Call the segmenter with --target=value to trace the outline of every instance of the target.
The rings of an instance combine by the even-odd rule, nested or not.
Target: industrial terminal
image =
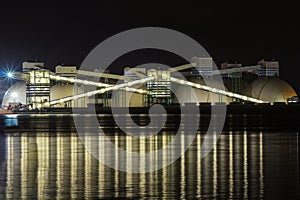
[[[60,108],[87,107],[92,104],[104,107],[148,107],[157,103],[168,105],[174,105],[190,103],[212,103],[239,104],[250,103],[255,104],[266,103],[271,105],[278,102],[285,103],[294,103],[298,102],[298,97],[292,86],[280,78],[279,62],[262,60],[251,66],[244,66],[239,63],[222,63],[218,70],[214,70],[213,65],[213,59],[210,57],[194,57],[191,63],[184,65],[171,68],[158,68],[153,65],[153,68],[141,67],[125,67],[123,75],[110,74],[108,70],[97,68],[93,71],[85,71],[81,70],[76,66],[59,65],[55,67],[55,71],[51,71],[45,67],[44,62],[23,62],[22,67],[22,72],[9,72],[8,76],[15,80],[3,97],[2,108],[18,111],[23,110],[39,110],[45,108]],[[215,76],[222,77],[223,83],[214,78]],[[192,87],[194,92],[190,91]]]

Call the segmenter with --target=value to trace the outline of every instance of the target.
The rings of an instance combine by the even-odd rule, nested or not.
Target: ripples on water
[[[125,198],[161,198],[176,199],[181,198],[234,199],[249,198],[253,199],[272,198],[299,198],[299,165],[297,147],[298,138],[297,133],[252,131],[246,130],[228,130],[222,134],[215,149],[204,158],[200,159],[201,152],[200,147],[205,134],[198,133],[192,145],[181,158],[174,163],[158,171],[136,174],[117,171],[103,165],[87,152],[76,134],[71,115],[47,116],[31,116],[15,116],[8,118],[1,118],[1,126],[16,125],[22,127],[22,131],[16,130],[3,129],[0,138],[0,199],[66,199]],[[104,118],[102,125],[106,127],[112,141],[125,150],[140,151],[147,149],[154,149],[167,143],[171,140],[174,134],[173,128],[176,127],[176,120],[169,124],[170,128],[155,136],[152,140],[135,139],[122,133],[114,128],[114,124]],[[146,163],[133,163],[128,159],[126,166],[138,165],[142,167]],[[109,159],[118,159],[118,154],[113,154]],[[143,123],[144,117],[135,118]],[[185,135],[182,139],[183,143],[189,135]]]

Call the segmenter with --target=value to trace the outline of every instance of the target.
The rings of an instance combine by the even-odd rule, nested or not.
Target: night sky
[[[137,2],[131,1],[120,3],[114,3],[110,1],[101,1],[97,4],[84,1],[63,4],[59,3],[30,3],[26,1],[22,3],[1,3],[0,18],[0,65],[2,69],[10,67],[20,70],[22,61],[33,60],[44,61],[47,68],[53,69],[56,64],[75,65],[79,66],[87,54],[102,41],[111,36],[127,29],[148,26],[164,27],[179,31],[193,38],[205,47],[218,65],[226,61],[237,61],[245,65],[255,64],[263,58],[267,60],[274,59],[279,61],[281,78],[291,84],[300,95],[300,81],[298,77],[300,52],[300,16],[298,6],[294,3],[278,3],[274,0],[270,3],[263,1],[227,1],[185,1],[158,3],[152,2],[146,3],[142,1]],[[182,61],[165,52],[157,51],[146,52],[138,51],[123,56],[111,65],[110,69],[114,73],[121,73],[124,66],[133,66],[149,62],[159,62],[173,66],[180,65]],[[3,91],[7,86],[7,82],[1,79],[1,87]]]

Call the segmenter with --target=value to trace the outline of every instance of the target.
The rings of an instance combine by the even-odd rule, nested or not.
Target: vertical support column
[[[77,87],[75,87],[74,94],[81,94],[85,92],[85,88],[84,84],[75,83],[77,84]],[[74,106],[77,107],[85,107],[85,98],[87,97],[84,97],[74,100]]]
[[[129,105],[129,102],[127,103],[126,91],[125,90],[121,90],[122,92],[122,100],[123,98],[122,103],[122,107],[127,107],[125,106]]]
[[[219,94],[219,102],[222,102],[222,99],[223,95],[221,94]]]
[[[190,102],[191,101],[190,96],[191,98],[191,94],[190,87],[186,86],[183,86],[186,88],[185,92],[186,90],[186,95],[185,102]]]

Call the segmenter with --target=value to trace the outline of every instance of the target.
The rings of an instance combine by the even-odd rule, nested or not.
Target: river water
[[[192,144],[183,156],[170,165],[159,170],[145,173],[129,173],[116,170],[102,164],[85,149],[75,129],[72,115],[47,115],[8,115],[0,117],[0,199],[103,199],[122,198],[133,199],[140,198],[147,199],[151,198],[156,199],[243,199],[247,198],[252,199],[300,199],[298,140],[298,132],[270,131],[247,128],[229,129],[223,132],[215,147],[206,157],[201,159],[201,146],[205,133],[200,131],[196,136]],[[174,135],[176,127],[176,120],[169,123],[167,128],[149,140],[136,139],[123,133],[111,123],[111,119],[103,117],[102,124],[107,130],[107,134],[111,141],[125,149],[130,149],[137,152],[154,147],[162,146],[170,141]],[[141,167],[147,163],[134,163],[129,160],[125,163],[127,167],[139,164]],[[112,154],[111,159],[118,159],[117,154]],[[143,122],[143,116],[135,117]],[[187,134],[182,139],[183,141],[191,135]]]

